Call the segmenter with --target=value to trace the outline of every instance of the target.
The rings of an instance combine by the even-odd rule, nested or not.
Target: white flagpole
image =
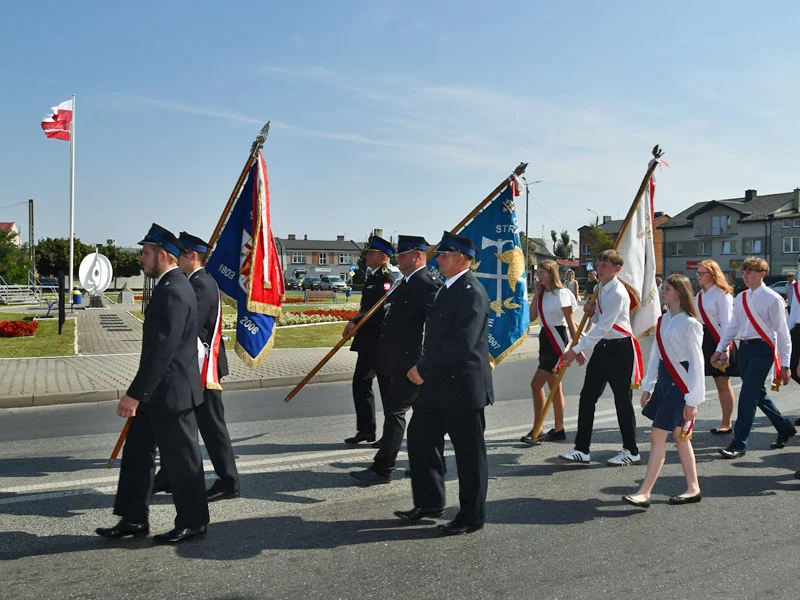
[[[75,160],[75,140],[76,118],[76,95],[72,94],[72,117],[70,131],[70,228],[69,251],[69,303],[72,304],[73,300],[72,292],[74,284],[73,280],[74,268],[74,188]]]

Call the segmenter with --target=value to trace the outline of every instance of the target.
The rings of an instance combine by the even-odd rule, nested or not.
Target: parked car
[[[295,277],[291,276],[285,280],[285,286],[286,290],[299,290],[301,285],[299,280]]]
[[[336,276],[322,276],[320,279],[320,290],[344,291],[347,289],[347,285],[345,283],[340,277]]]
[[[302,290],[320,290],[320,278],[316,277],[307,277],[303,279],[301,286]]]
[[[57,287],[58,285],[58,279],[55,277],[41,277],[40,279],[42,286],[51,287]]]
[[[788,294],[791,290],[790,286],[791,286],[790,282],[786,280],[782,280],[784,281],[779,281],[768,286],[771,289],[781,295],[785,302],[789,301],[788,300]]]

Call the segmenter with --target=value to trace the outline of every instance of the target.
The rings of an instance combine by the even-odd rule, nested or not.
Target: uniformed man
[[[423,329],[428,311],[441,284],[440,280],[431,276],[426,268],[428,244],[423,237],[399,235],[397,250],[397,264],[404,277],[385,303],[386,309],[379,345],[376,372],[391,377],[385,396],[382,392],[384,423],[380,446],[373,463],[368,469],[350,473],[353,477],[368,485],[387,483],[391,482],[391,473],[404,436],[406,423],[405,416],[417,397],[419,388],[406,377],[408,370],[417,363],[422,349]]]
[[[359,353],[352,382],[352,390],[357,421],[357,431],[354,436],[345,439],[346,444],[357,444],[361,442],[375,442],[376,432],[376,423],[372,382],[376,375],[375,368],[379,338],[384,317],[384,309],[379,309],[357,332],[350,349]],[[349,335],[368,310],[392,288],[395,277],[387,265],[394,251],[390,242],[374,235],[369,242],[366,255],[367,275],[361,299],[360,312],[348,322],[342,336]],[[382,398],[388,390],[389,377],[378,373],[378,383]]]
[[[139,369],[127,392],[119,401],[117,412],[123,418],[132,418],[124,447],[114,511],[122,519],[112,528],[97,528],[96,533],[104,538],[138,537],[149,534],[148,513],[152,494],[156,445],[160,448],[162,464],[172,488],[177,513],[174,529],[153,537],[156,543],[177,543],[205,535],[209,517],[195,409],[203,400],[198,362],[197,338],[199,333],[197,301],[191,285],[178,268],[180,244],[172,233],[154,223],[145,238],[138,243],[143,246],[141,260],[145,274],[157,280],[146,312]]]
[[[408,446],[414,504],[414,508],[408,511],[396,511],[395,515],[408,522],[441,515],[445,505],[444,462],[438,448],[445,434],[449,435],[455,451],[459,483],[460,509],[454,520],[438,527],[444,535],[466,534],[481,529],[485,521],[485,505],[488,482],[488,469],[484,433],[485,426],[484,407],[494,402],[488,346],[489,299],[483,286],[470,270],[478,250],[470,239],[445,232],[437,250],[437,260],[446,284],[439,290],[426,320],[422,356],[406,375],[412,383],[422,386],[415,406],[408,433]]]

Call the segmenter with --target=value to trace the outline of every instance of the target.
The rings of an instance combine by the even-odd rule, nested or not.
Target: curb
[[[19,395],[15,396],[0,396],[0,409],[24,408],[83,403],[92,403],[118,400],[126,393],[128,389],[108,389],[85,391]],[[241,391],[295,386],[306,376],[286,376],[284,377],[260,378],[241,380],[235,380],[223,383],[224,391]],[[352,377],[352,371],[317,374],[308,385],[349,381]],[[539,356],[537,352],[521,352],[515,353],[504,359],[503,363],[529,359]]]

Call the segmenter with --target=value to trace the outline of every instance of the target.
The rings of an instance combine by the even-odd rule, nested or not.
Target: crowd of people
[[[531,380],[533,427],[520,441],[530,446],[568,440],[564,422],[565,399],[556,372],[574,363],[586,367],[573,448],[558,457],[567,464],[590,465],[595,406],[608,385],[613,394],[623,448],[606,462],[612,467],[640,464],[632,389],[641,386],[642,416],[652,421],[647,469],[640,488],[621,500],[645,510],[665,460],[668,436],[672,432],[686,480],[686,491],[668,500],[673,505],[697,503],[703,499],[690,437],[699,405],[704,401],[706,376],[713,378],[722,411],[721,423],[709,433],[733,438],[718,453],[727,460],[745,455],[757,407],[765,413],[778,433],[772,448],[783,448],[796,433],[795,424],[782,415],[766,391],[765,380],[771,374],[774,389],[800,378],[800,290],[794,281],[789,292],[793,297],[788,324],[783,298],[762,283],[770,267],[763,259],[750,257],[741,266],[746,289],[735,297],[718,264],[711,259],[698,263],[698,294],[685,276],[675,273],[659,284],[664,313],[658,321],[648,361],[631,329],[631,297],[618,275],[625,258],[614,249],[600,253],[582,299],[572,270],[562,283],[557,263],[547,260],[538,265],[530,308],[531,321],[539,319],[539,364]],[[449,435],[456,456],[460,509],[452,521],[437,526],[444,536],[471,533],[484,527],[488,477],[484,409],[494,401],[488,346],[489,298],[471,269],[478,251],[471,239],[445,231],[435,253],[442,281],[427,271],[428,242],[423,237],[399,235],[397,247],[374,235],[366,252],[367,274],[358,314],[345,325],[343,337],[355,336],[350,350],[358,353],[352,384],[357,432],[343,441],[348,445],[371,444],[377,451],[370,467],[350,473],[363,486],[390,484],[406,429],[406,413],[414,408],[406,434],[413,507],[394,513],[403,522],[414,523],[442,515],[446,506],[444,438]],[[171,491],[176,508],[175,528],[153,538],[158,543],[177,543],[204,536],[209,519],[208,502],[238,497],[239,482],[217,381],[228,372],[219,335],[219,290],[202,266],[208,245],[183,231],[179,238],[155,223],[142,243],[142,265],[156,283],[145,320],[140,368],[116,412],[131,421],[124,448],[114,512],[122,519],[113,527],[96,529],[106,539],[149,534],[148,509],[154,491]],[[219,479],[206,491],[197,432],[202,436]],[[382,435],[378,439],[373,384],[377,377],[384,416]],[[545,414],[545,387],[553,396],[554,427],[541,434]],[[575,317],[580,300],[592,322],[579,337]],[[731,376],[742,378],[736,421]],[[394,255],[402,277],[397,279],[387,263]],[[161,472],[155,477],[155,448],[161,455]],[[382,301],[384,305],[367,319],[370,309]]]

